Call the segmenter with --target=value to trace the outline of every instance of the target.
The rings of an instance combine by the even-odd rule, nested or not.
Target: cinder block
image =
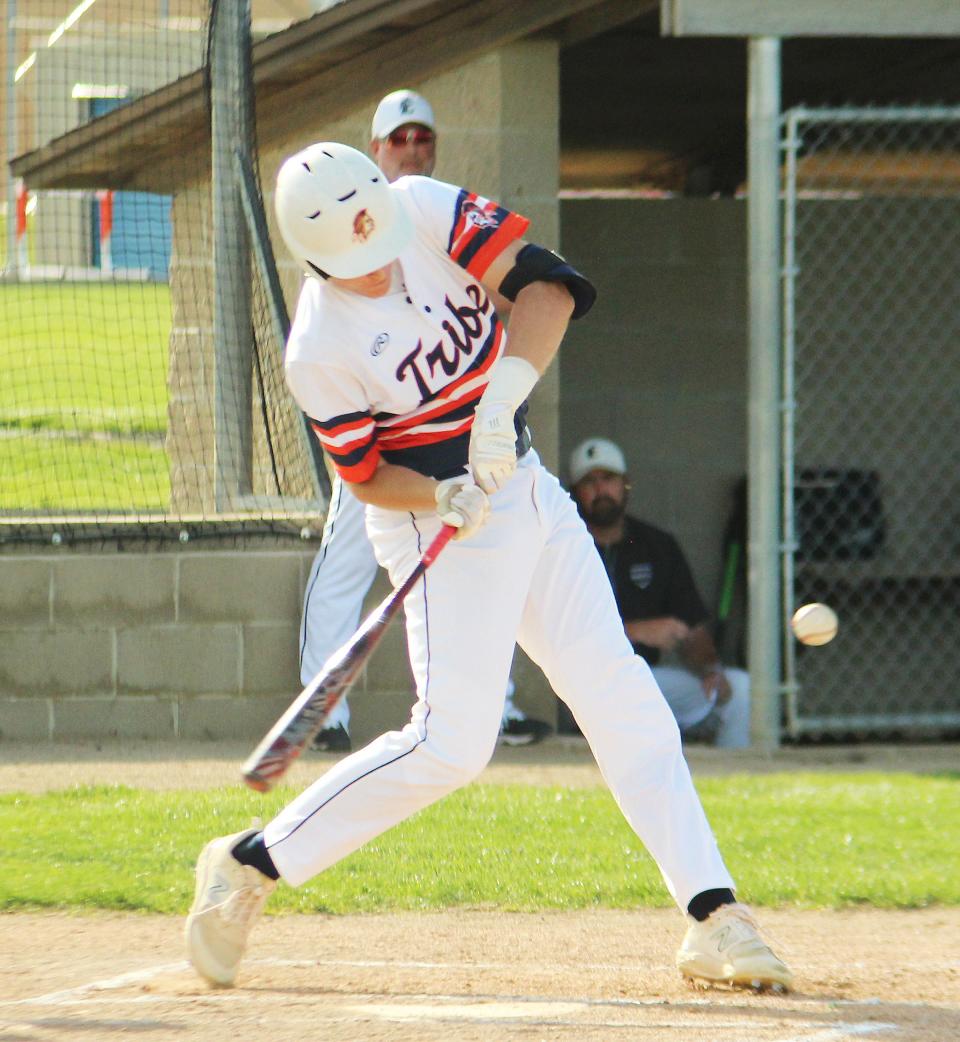
[[[176,706],[172,699],[147,696],[128,697],[106,698],[71,698],[55,700],[53,706],[53,735],[54,739],[113,737],[164,740],[175,738]]]
[[[515,684],[514,700],[517,706],[530,716],[556,726],[557,714],[557,699],[544,674],[527,656],[519,647],[515,654],[511,675]]]
[[[558,140],[559,108],[559,45],[558,40],[545,37],[518,41],[498,51],[501,99],[501,118],[508,128],[522,127],[537,131],[547,130]]]
[[[291,700],[301,689],[299,670],[298,626],[292,623],[284,624],[248,624],[243,627],[243,669],[241,691],[245,695],[284,694]]]
[[[350,700],[350,731],[353,748],[357,749],[390,730],[399,730],[409,721],[411,708],[415,700],[411,686],[405,689],[389,690],[363,691],[352,693]]]
[[[24,626],[50,626],[50,594],[52,558],[44,557],[14,558],[0,558],[0,616],[8,625],[13,623]]]
[[[0,695],[12,695],[22,697],[57,697],[86,694],[114,694],[113,645],[113,630],[0,630]]]
[[[296,553],[206,553],[195,555],[184,555],[180,559],[178,618],[180,622],[209,620],[246,622],[253,621],[299,621],[301,607],[300,562]]]
[[[684,199],[672,201],[667,207],[661,207],[674,223],[680,237],[681,256],[690,262],[714,267],[721,265],[745,271],[747,226],[746,201],[737,199]]]
[[[499,76],[500,59],[497,53],[488,52],[460,65],[453,71],[436,76],[415,87],[431,100],[442,139],[440,151],[443,161],[451,165],[459,155],[458,150],[450,150],[447,146],[448,140],[463,126],[480,126],[492,129],[498,124],[500,116],[500,99],[497,91],[491,89],[491,85]],[[441,173],[444,178],[450,177],[450,173]]]
[[[51,704],[49,699],[11,699],[0,699],[0,741],[28,740],[33,741],[44,741],[50,739]]]
[[[407,653],[406,634],[403,619],[398,617],[391,625],[368,661],[362,681],[362,685],[365,690],[413,690],[414,684]]]
[[[117,692],[129,694],[238,694],[240,678],[240,630],[236,625],[185,625],[149,627],[119,632],[117,636]]]
[[[289,705],[291,698],[284,696],[268,696],[252,698],[237,696],[199,696],[181,698],[179,705],[179,738],[197,740],[242,739],[251,743],[251,747],[264,736]],[[235,783],[239,777],[239,764],[236,774],[224,778],[224,784]]]
[[[55,624],[85,627],[91,624],[102,627],[106,625],[129,626],[148,621],[173,623],[175,615],[174,580],[175,556],[166,554],[136,555],[97,554],[57,559],[53,565],[53,616]]]

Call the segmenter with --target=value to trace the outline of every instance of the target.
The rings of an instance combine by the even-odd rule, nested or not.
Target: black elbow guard
[[[499,293],[512,302],[523,288],[536,281],[562,282],[575,300],[572,318],[577,319],[588,312],[596,299],[597,291],[591,282],[560,256],[545,248],[535,244],[527,244],[518,253],[513,267],[504,278],[499,287]]]

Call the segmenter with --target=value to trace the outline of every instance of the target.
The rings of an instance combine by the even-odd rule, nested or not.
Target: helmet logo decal
[[[362,209],[355,216],[353,222],[353,238],[355,242],[365,243],[373,233],[376,227],[375,222],[366,209]]]
[[[404,98],[400,104],[400,112],[404,114],[410,113],[413,109],[413,105],[412,100],[408,98]]]

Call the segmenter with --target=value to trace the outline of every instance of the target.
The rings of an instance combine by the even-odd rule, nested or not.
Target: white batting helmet
[[[395,260],[412,238],[413,226],[379,168],[364,154],[346,145],[329,141],[312,145],[284,161],[278,173],[274,203],[280,231],[290,252],[302,262],[328,275],[340,278],[352,278],[370,273]]]

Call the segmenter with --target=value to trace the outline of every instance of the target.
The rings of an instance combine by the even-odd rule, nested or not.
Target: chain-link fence
[[[960,313],[960,108],[794,109],[785,117],[784,510],[784,619],[801,603],[817,600],[832,604],[840,616],[840,635],[828,646],[806,648],[784,633],[788,734],[874,735],[954,730],[960,725]]]
[[[259,193],[250,68],[250,42],[310,14],[310,3],[250,0],[5,0],[6,58],[3,85],[7,185],[0,288],[0,545],[36,542],[296,533],[321,517],[326,476],[284,385],[281,362],[284,320]]]

